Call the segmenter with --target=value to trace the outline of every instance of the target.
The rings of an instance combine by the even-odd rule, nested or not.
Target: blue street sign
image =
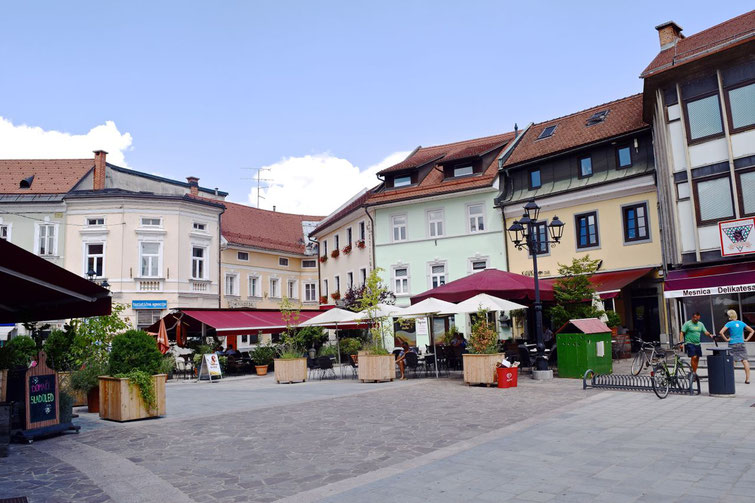
[[[137,309],[167,309],[167,300],[132,300],[132,308],[136,310]]]

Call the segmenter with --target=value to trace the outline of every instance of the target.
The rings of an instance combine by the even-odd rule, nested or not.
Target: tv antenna
[[[256,181],[256,186],[257,200],[256,207],[260,209],[260,199],[265,199],[265,197],[261,195],[261,190],[269,188],[269,186],[265,183],[273,180],[267,179],[262,177],[262,171],[271,171],[271,168],[243,168],[246,169],[256,170],[256,175],[252,178],[243,178],[246,180],[252,180]]]

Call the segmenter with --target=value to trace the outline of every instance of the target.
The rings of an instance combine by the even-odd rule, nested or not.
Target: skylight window
[[[604,111],[597,112],[588,118],[586,122],[586,126],[590,126],[598,124],[604,121],[609,111],[610,110],[602,110]]]
[[[544,129],[540,134],[537,139],[542,139],[551,137],[556,129],[557,125],[552,125],[554,126],[549,126]]]
[[[400,176],[402,177],[398,177],[394,178],[394,187],[401,187],[411,185],[411,177],[409,176]]]

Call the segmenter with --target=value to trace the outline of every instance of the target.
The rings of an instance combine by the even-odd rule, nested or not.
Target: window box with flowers
[[[321,256],[319,258],[320,263],[325,263],[328,259],[329,258],[325,255]]]
[[[337,301],[338,300],[341,298],[341,295],[339,291],[338,291],[331,293],[331,297],[332,299]]]
[[[342,249],[344,250],[342,250],[344,254],[349,254],[352,250],[352,245],[347,245],[347,246]]]
[[[362,249],[364,249],[366,246],[366,244],[364,240],[360,240],[356,242],[356,244],[357,248]]]
[[[331,252],[331,257],[335,259],[336,258],[340,255],[340,251],[337,249],[336,249]]]
[[[327,304],[328,300],[328,299],[327,295],[321,295],[319,301],[320,299],[320,304]]]

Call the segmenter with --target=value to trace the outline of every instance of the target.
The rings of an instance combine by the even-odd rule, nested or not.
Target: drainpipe
[[[365,205],[363,208],[367,216],[370,221],[370,229],[373,237],[370,239],[371,243],[371,250],[370,265],[369,263],[370,269],[370,273],[376,266],[376,264],[373,268],[373,262],[375,259],[375,250],[374,227],[374,221],[368,210],[368,207]]]
[[[226,211],[224,206],[222,210],[218,216],[218,309],[222,308],[222,281],[221,283],[222,275],[222,214]],[[203,327],[204,330],[204,324]]]
[[[318,274],[318,280],[317,284],[318,288],[316,294],[318,305],[318,310],[320,305],[321,289],[321,264],[319,258],[320,258],[319,251],[320,253],[319,243],[317,239],[313,239],[307,234],[307,238],[311,243],[315,243],[317,251],[316,254],[316,259]]]

